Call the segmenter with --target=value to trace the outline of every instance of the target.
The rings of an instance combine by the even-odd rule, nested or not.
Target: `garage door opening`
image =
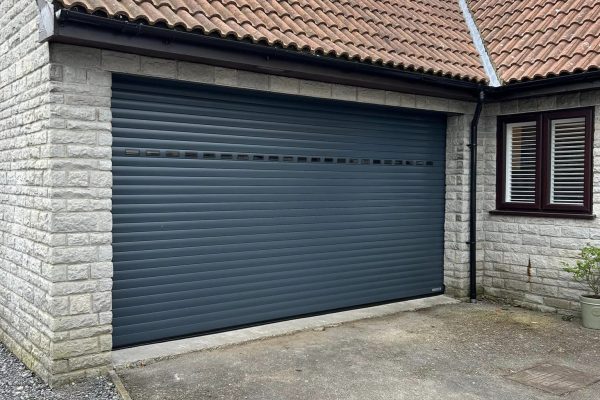
[[[113,76],[113,247],[114,251],[113,344],[118,347],[209,332],[331,310],[441,293],[443,289],[445,115],[407,110],[170,81],[118,75]]]

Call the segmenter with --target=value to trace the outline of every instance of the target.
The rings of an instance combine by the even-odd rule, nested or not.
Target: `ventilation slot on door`
[[[388,166],[434,166],[434,161],[418,160],[406,160],[380,159],[337,157],[303,156],[283,155],[243,154],[222,153],[217,152],[203,152],[201,158],[205,160],[226,160],[249,161],[259,161],[282,162],[291,163],[295,162],[300,163],[321,163],[342,165],[375,165],[379,166],[383,165]],[[195,159],[199,158],[199,152],[191,151],[166,150],[163,152],[157,150],[124,149],[125,156],[137,156],[144,155],[148,157],[156,157],[179,158],[182,156],[187,159]]]
[[[128,156],[138,156],[140,155],[140,151],[137,149],[126,149],[125,151],[125,155]]]

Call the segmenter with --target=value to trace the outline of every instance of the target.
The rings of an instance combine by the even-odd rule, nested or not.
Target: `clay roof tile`
[[[218,34],[226,38],[248,39],[254,42],[340,57],[481,82],[487,79],[457,0],[143,0],[55,0],[63,7],[83,7],[88,12],[104,11],[111,17],[122,15],[132,21],[143,19],[152,25],[162,23],[170,27],[178,26],[203,34]],[[470,0],[469,5],[489,55],[504,83],[597,69],[600,63],[600,0]]]
[[[510,82],[547,77],[567,73],[581,72],[598,68],[600,57],[600,0],[470,0],[469,5],[477,23],[488,51],[503,82]]]
[[[486,80],[486,76],[480,64],[479,55],[472,43],[458,3],[444,0],[259,0],[56,0],[63,7],[81,6],[91,13],[101,9],[111,17],[122,15],[132,21],[144,19],[150,24],[163,23],[170,27],[178,26],[204,34],[216,33],[224,37],[245,38],[270,45],[280,45],[314,53],[321,52],[329,55],[388,65],[404,65],[408,68],[425,71],[434,74],[481,82]]]

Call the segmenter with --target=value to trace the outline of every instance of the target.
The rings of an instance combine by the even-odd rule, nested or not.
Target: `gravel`
[[[120,396],[117,393],[112,383],[104,377],[97,378],[93,378],[87,381],[62,387],[56,389],[52,389],[28,369],[0,343],[0,399],[5,400],[83,400],[87,399],[94,400],[120,400]]]

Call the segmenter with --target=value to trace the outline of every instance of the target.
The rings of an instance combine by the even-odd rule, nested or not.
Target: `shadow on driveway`
[[[581,328],[579,321],[564,322],[559,316],[483,303],[474,305],[462,303],[349,323],[340,326],[279,337],[223,349],[190,354],[138,368],[121,370],[119,374],[134,400],[203,399],[319,400],[338,399],[374,400],[379,399],[516,399],[555,399],[559,397],[507,379],[507,375],[541,363],[552,363],[600,375],[600,332]],[[597,400],[600,392],[600,382],[559,398]]]

